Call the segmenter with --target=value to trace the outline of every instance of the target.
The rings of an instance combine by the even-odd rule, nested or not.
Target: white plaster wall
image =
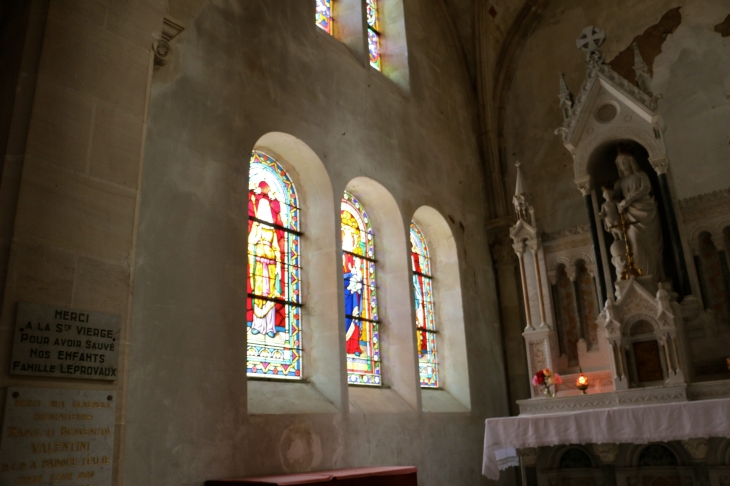
[[[681,10],[683,19],[681,25],[665,42],[662,53],[655,59],[652,86],[655,92],[664,94],[658,109],[666,123],[665,139],[676,190],[676,196],[680,199],[730,187],[730,37],[723,37],[713,29],[730,13],[730,6],[725,2],[692,1],[685,4]]]
[[[371,69],[338,41],[315,29],[313,1],[219,1],[209,3],[176,41],[174,59],[153,78],[143,177],[132,320],[124,484],[133,485],[201,485],[205,479],[355,466],[416,464],[421,485],[471,485],[488,483],[480,474],[484,418],[508,413],[493,271],[486,240],[483,177],[477,146],[475,98],[456,46],[445,42],[447,27],[425,2],[404,1],[411,89],[407,95],[389,79]],[[421,413],[418,400],[406,400],[411,411],[395,413],[365,413],[349,406],[349,389],[342,385],[342,397],[320,413],[250,414],[245,373],[245,296],[247,168],[250,151],[262,135],[273,131],[290,134],[306,143],[323,163],[332,185],[332,216],[338,214],[340,194],[351,180],[364,176],[381,184],[398,203],[405,239],[410,215],[426,204],[448,219],[457,250],[463,302],[471,411],[456,413]],[[508,471],[501,480],[507,484],[513,477]],[[338,352],[334,349],[314,349],[309,352]],[[276,391],[263,398],[276,402]]]

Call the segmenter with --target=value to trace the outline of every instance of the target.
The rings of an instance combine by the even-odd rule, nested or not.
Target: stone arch
[[[420,409],[420,391],[412,304],[409,231],[411,221],[405,221],[394,197],[383,185],[367,177],[361,176],[350,180],[345,189],[359,200],[367,212],[373,228],[378,292],[378,310],[381,323],[380,330],[381,369],[383,382],[399,395],[414,410]],[[380,391],[358,387],[349,387],[350,396]],[[337,235],[338,248],[341,248],[340,234],[338,230]],[[343,300],[342,289],[338,288],[339,301]],[[341,195],[337,195],[338,209]],[[344,312],[340,319],[344,322]],[[344,340],[344,327],[341,333]]]
[[[618,127],[599,133],[594,136],[583,146],[576,149],[578,153],[575,158],[574,167],[574,174],[576,182],[585,180],[590,176],[589,171],[589,163],[593,159],[594,155],[601,147],[625,140],[630,140],[644,147],[647,151],[650,160],[655,160],[666,156],[666,152],[664,147],[663,142],[659,141],[645,130],[633,127],[624,126]]]
[[[566,257],[555,257],[550,259],[550,263],[548,271],[550,273],[555,273],[561,271],[561,267],[569,268],[572,264],[570,259]]]
[[[465,329],[458,250],[454,236],[446,219],[434,207],[422,206],[414,213],[413,219],[423,232],[429,246],[432,267],[436,321],[436,325],[439,332],[437,339],[442,387],[468,409],[470,408],[470,390],[465,335]]]
[[[718,464],[721,464],[730,466],[730,439],[724,439],[722,445],[718,449],[722,452],[718,456]]]
[[[623,322],[622,327],[622,334],[626,336],[630,335],[632,329],[635,324],[642,321],[646,322],[652,326],[653,330],[652,332],[658,332],[660,329],[660,323],[652,316],[645,314],[636,314]]]
[[[696,242],[699,240],[701,233],[707,233],[711,235],[716,232],[716,228],[709,224],[703,223],[692,229],[689,240],[692,242]]]
[[[333,190],[328,174],[321,160],[305,142],[289,134],[278,132],[269,132],[260,137],[252,148],[274,157],[290,176],[298,192],[301,212],[301,229],[302,233],[300,250],[302,271],[302,306],[303,370],[304,376],[317,391],[338,407],[342,404],[342,387],[339,371],[341,367],[339,354],[326,351],[340,348],[337,333],[339,329],[337,288],[338,284],[337,260],[333,256],[338,254],[335,235],[337,229],[335,215],[332,208]],[[272,393],[279,396],[290,383],[265,383],[249,380],[249,409],[251,413],[266,413],[260,410],[263,400],[269,410],[272,403],[287,401],[270,399]],[[307,402],[302,394],[301,403]],[[318,271],[307,271],[314,268]],[[277,389],[271,390],[274,385]]]
[[[575,366],[579,365],[579,359],[577,343],[583,336],[583,328],[579,311],[578,297],[573,279],[569,272],[572,268],[568,259],[564,258],[558,263],[555,273],[555,283],[551,287],[556,319],[558,339],[560,354],[566,356],[568,366]]]
[[[591,452],[584,446],[574,444],[561,447],[554,447],[548,457],[548,461],[552,469],[575,469],[582,468],[589,469],[597,466],[597,461]]]
[[[641,444],[633,445],[628,452],[629,462],[633,467],[676,467],[685,465],[689,462],[680,447],[669,443],[649,443],[647,444]]]
[[[717,322],[724,324],[730,324],[730,277],[728,276],[727,257],[728,246],[730,245],[730,227],[727,227],[728,231],[713,231],[709,229],[704,229],[698,232],[697,239],[692,241],[695,258],[695,263],[703,301],[706,309],[711,309]]]
[[[580,252],[582,253],[577,254],[572,257],[570,262],[572,266],[581,263],[588,265],[589,264],[595,264],[594,260],[592,256],[585,252]]]

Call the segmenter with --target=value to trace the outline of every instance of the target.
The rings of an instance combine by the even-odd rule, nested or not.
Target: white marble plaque
[[[8,389],[0,446],[0,486],[31,484],[37,485],[94,486],[111,486],[112,472],[115,414],[115,392],[63,389],[48,389],[12,387]]]
[[[19,302],[18,307],[10,367],[10,375],[48,376],[83,379],[116,380],[119,350],[120,316],[111,314],[37,304]]]

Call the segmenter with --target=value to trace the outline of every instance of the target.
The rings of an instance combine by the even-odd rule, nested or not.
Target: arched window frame
[[[410,229],[411,255],[411,265],[413,276],[413,288],[416,317],[416,344],[418,355],[420,384],[422,388],[439,388],[438,371],[438,358],[436,338],[436,323],[431,265],[431,261],[425,236],[417,224],[411,220]]]
[[[379,323],[377,305],[377,290],[375,270],[374,236],[367,212],[355,196],[345,191],[341,203],[341,222],[344,296],[345,300],[345,322],[347,365],[347,383],[352,385],[382,386],[381,372]]]
[[[421,206],[413,214],[410,220],[414,222],[427,238],[434,299],[434,314],[438,332],[436,339],[439,361],[438,388],[430,387],[419,387],[423,412],[463,412],[471,409],[470,375],[467,360],[466,333],[461,284],[461,265],[459,259],[459,240],[455,236],[447,219],[436,209],[426,206]],[[412,318],[411,330],[416,323],[415,314]],[[417,351],[414,344],[414,357],[417,358]]]
[[[248,203],[249,209],[248,240],[247,313],[247,375],[251,378],[260,378],[302,380],[301,312],[300,221],[298,196],[293,183],[286,171],[274,158],[260,151],[254,151],[250,158]],[[272,274],[279,276],[272,290],[270,282],[268,288],[264,287],[271,279]],[[276,263],[272,264],[267,248],[272,246],[271,253],[277,256]]]

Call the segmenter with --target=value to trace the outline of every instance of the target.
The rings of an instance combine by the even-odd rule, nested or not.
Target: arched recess
[[[462,411],[471,409],[467,356],[466,351],[464,317],[457,246],[454,237],[446,220],[436,209],[423,205],[414,214],[412,219],[420,228],[427,242],[430,254],[434,300],[435,324],[438,332],[436,340],[438,353],[440,390],[422,389],[423,411],[443,412]]]
[[[716,322],[724,327],[730,323],[730,280],[725,251],[723,247],[718,248],[710,232],[704,231],[697,236],[697,253],[696,262],[699,280],[705,308],[713,311]]]
[[[420,406],[419,382],[410,280],[410,245],[408,237],[410,222],[405,222],[396,201],[387,189],[377,182],[367,177],[357,177],[348,183],[345,190],[357,198],[369,216],[374,237],[374,257],[376,264],[380,343],[381,369],[383,387],[348,386],[349,399],[356,409],[366,413],[404,412],[418,410]],[[344,312],[339,319],[343,344],[345,336]],[[343,302],[343,289],[338,289],[341,302]],[[341,243],[338,231],[338,249]],[[339,208],[340,195],[337,199]]]
[[[662,156],[657,143],[642,139],[635,134],[644,134],[639,131],[632,131],[620,132],[616,131],[603,136],[608,139],[600,144],[589,145],[590,151],[583,154],[584,160],[584,173],[590,176],[591,188],[595,197],[596,216],[599,223],[598,231],[603,234],[603,241],[606,249],[603,260],[609,269],[606,276],[608,288],[612,288],[615,281],[619,279],[617,275],[616,265],[611,256],[611,246],[615,239],[598,218],[601,206],[605,203],[601,187],[613,188],[615,183],[619,178],[619,173],[615,162],[618,155],[620,146],[631,153],[634,157],[640,169],[645,172],[651,182],[652,194],[657,205],[659,218],[661,225],[663,245],[663,266],[666,280],[671,280],[675,291],[681,292],[680,284],[681,280],[679,269],[673,253],[670,224],[666,217],[660,184],[659,177],[651,162],[654,158]],[[609,135],[619,137],[611,139]],[[622,134],[626,138],[619,138]]]
[[[600,483],[602,476],[602,470],[598,467],[599,462],[593,453],[585,446],[573,445],[557,447],[553,447],[547,459],[551,469],[545,470],[548,484],[564,485],[564,486],[577,484],[595,486]]]
[[[296,187],[299,198],[302,236],[300,245],[302,285],[302,371],[303,382],[273,382],[248,379],[248,413],[311,413],[336,412],[342,406],[342,367],[339,353],[331,351],[340,349],[338,310],[339,306],[338,293],[337,243],[336,236],[338,225],[332,203],[334,196],[329,177],[324,166],[319,158],[306,143],[288,134],[277,132],[271,132],[262,136],[252,148],[274,158],[287,172]],[[246,241],[247,235],[242,235],[242,241]]]

